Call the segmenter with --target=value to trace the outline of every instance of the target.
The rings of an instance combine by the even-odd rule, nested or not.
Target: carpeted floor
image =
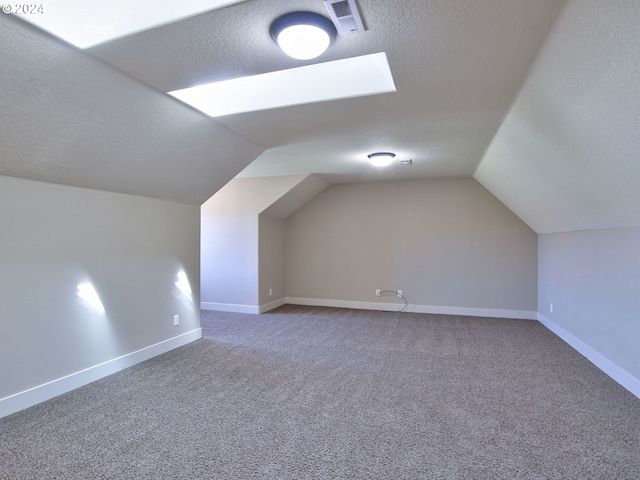
[[[285,306],[262,316],[202,311],[203,339],[12,416],[0,420],[0,479],[536,479],[640,479],[640,400],[622,388],[537,322],[310,307]]]

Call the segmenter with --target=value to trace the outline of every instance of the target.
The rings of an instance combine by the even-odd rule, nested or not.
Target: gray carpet
[[[529,321],[285,306],[264,315],[202,312],[202,325],[205,338],[0,421],[0,478],[8,479],[440,479],[640,479],[640,400],[623,389],[538,323]]]

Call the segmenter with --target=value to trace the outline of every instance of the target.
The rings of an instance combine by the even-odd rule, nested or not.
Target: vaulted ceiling
[[[0,174],[200,204],[234,176],[249,177],[313,173],[329,183],[433,177],[473,176],[538,232],[640,225],[639,139],[640,124],[640,4],[635,0],[483,0],[405,0],[401,1],[358,0],[366,32],[338,37],[326,53],[313,61],[297,61],[285,56],[269,36],[269,24],[281,14],[298,9],[327,13],[322,0],[249,0],[133,34],[83,51],[41,31],[13,15],[0,16],[0,139],[1,143]],[[170,91],[204,83],[386,51],[397,92],[210,118],[166,94]],[[367,165],[366,154],[382,150],[397,152],[399,158],[411,158],[414,165],[377,168]]]

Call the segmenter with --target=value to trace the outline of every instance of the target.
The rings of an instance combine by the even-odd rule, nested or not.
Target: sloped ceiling
[[[269,36],[269,26],[275,18],[289,11],[308,10],[328,15],[322,0],[252,0],[134,35],[90,49],[91,53],[127,72],[160,91],[169,91],[204,83],[385,51],[398,92],[392,93],[218,117],[219,122],[268,149],[242,173],[242,177],[307,173],[323,175],[329,182],[352,182],[440,176],[471,176],[523,82],[563,3],[557,0],[487,0],[476,2],[465,0],[357,0],[367,29],[364,33],[338,37],[327,52],[314,61],[296,61],[286,56]],[[399,158],[412,158],[413,164],[409,169],[396,165],[384,170],[368,165],[366,154],[380,150],[395,152]]]
[[[599,228],[640,226],[640,3],[636,0],[573,0],[565,9],[543,48],[514,104],[487,151],[475,175],[480,182],[539,233]]]
[[[326,13],[322,0],[248,0],[242,3],[188,18],[81,51],[41,33],[13,16],[0,16],[0,109],[2,153],[0,174],[18,176],[201,204],[238,172],[241,178],[314,173],[328,183],[390,180],[431,177],[473,176],[539,233],[590,228],[640,225],[640,190],[638,183],[640,4],[635,0],[402,0],[358,0],[367,31],[337,38],[329,50],[315,61],[301,62],[286,57],[268,35],[269,24],[281,14],[298,9]],[[203,83],[385,51],[398,92],[227,116],[213,120],[179,103],[164,92]],[[414,162],[409,168],[396,164],[384,170],[366,165],[366,154],[386,149]]]
[[[262,214],[281,218],[286,218],[326,188],[328,184],[323,178],[316,175],[309,174],[305,175],[299,175],[293,177],[302,177],[297,183],[268,207],[261,212]],[[261,177],[268,180],[275,177]]]
[[[285,218],[328,186],[323,179],[314,175],[304,174],[295,175],[241,178],[236,178],[229,182],[207,201],[202,206],[204,210],[221,213],[228,215],[256,215],[263,214],[276,217]]]
[[[12,16],[2,14],[0,21],[0,174],[43,181],[158,198],[200,205],[261,153],[264,149],[222,125],[83,52],[48,35]]]

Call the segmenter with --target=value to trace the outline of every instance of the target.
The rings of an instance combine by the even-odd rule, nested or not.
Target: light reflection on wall
[[[177,275],[178,279],[175,283],[176,287],[190,300],[192,300],[192,291],[187,277],[185,271],[180,271]]]
[[[77,285],[77,296],[86,302],[87,305],[99,312],[105,313],[104,307],[95,289],[92,284],[87,282]]]

